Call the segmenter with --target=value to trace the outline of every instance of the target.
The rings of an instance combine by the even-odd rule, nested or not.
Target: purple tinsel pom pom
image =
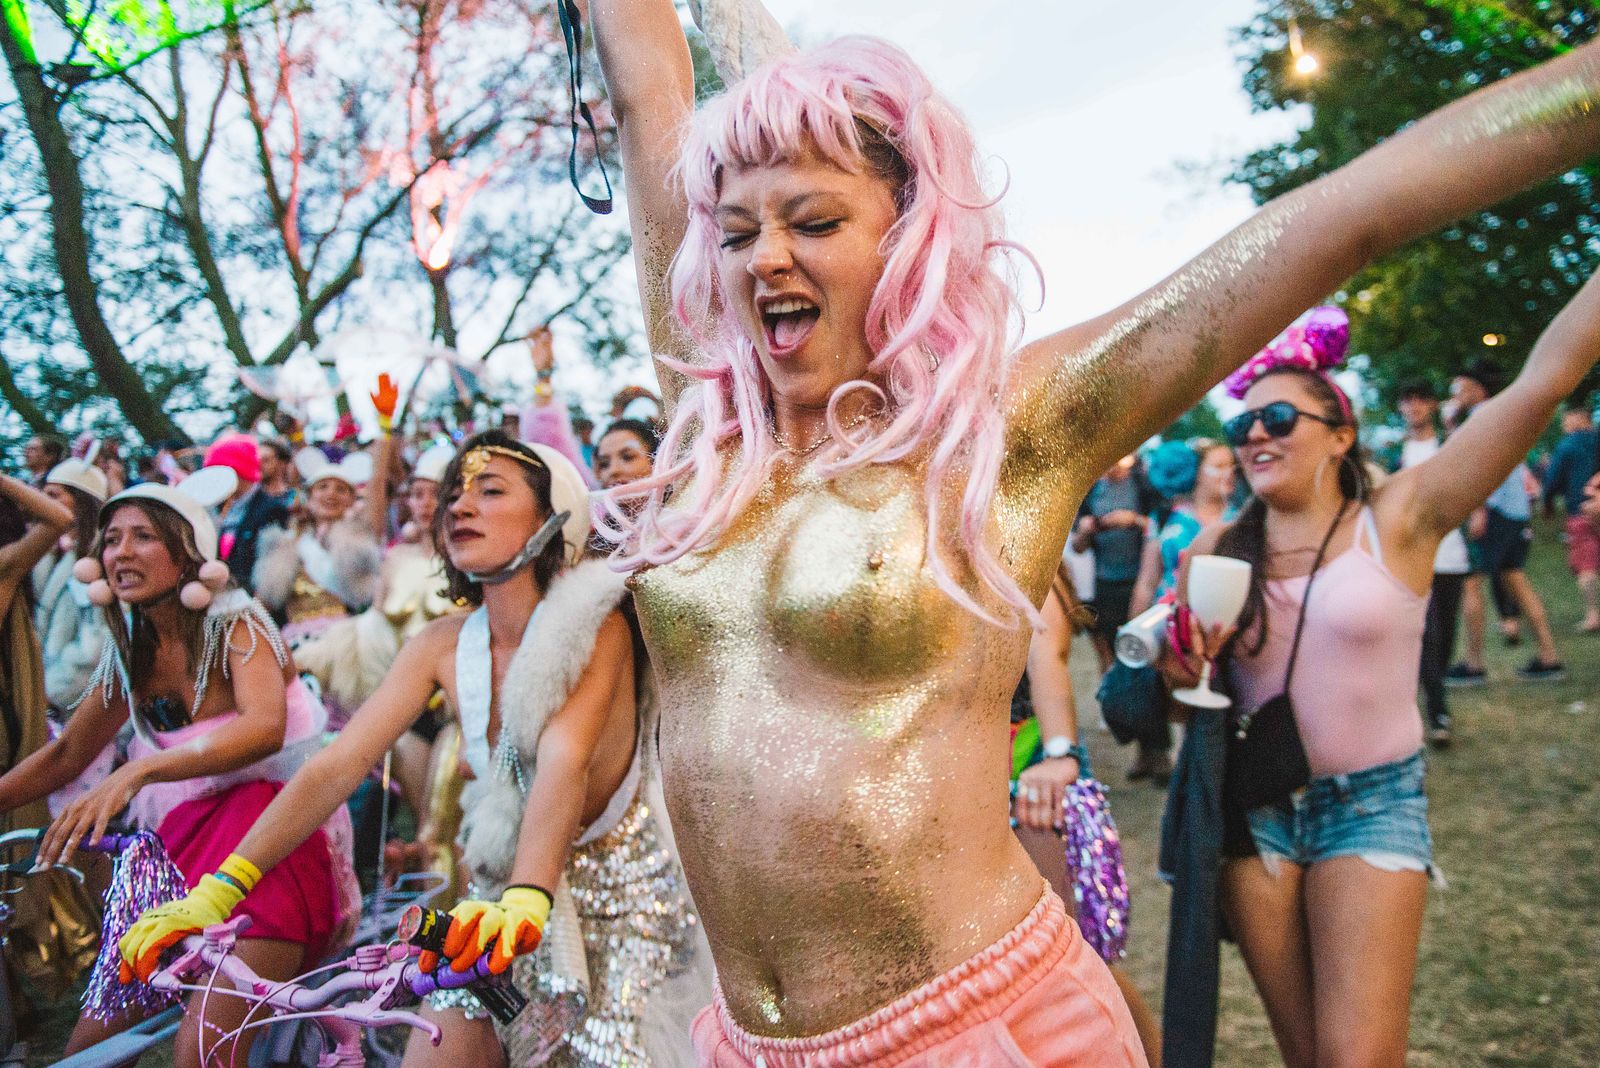
[[[87,1015],[104,1023],[131,1013],[150,1015],[176,1002],[176,995],[161,992],[140,981],[122,985],[118,978],[120,958],[118,943],[137,918],[147,909],[176,900],[187,893],[186,880],[168,856],[159,838],[151,832],[141,832],[116,857],[102,925],[101,944],[82,1003]]]
[[[1072,883],[1078,922],[1086,941],[1104,961],[1111,962],[1123,957],[1126,948],[1131,905],[1119,836],[1101,783],[1091,778],[1081,778],[1067,788],[1063,801],[1063,837],[1069,878]]]

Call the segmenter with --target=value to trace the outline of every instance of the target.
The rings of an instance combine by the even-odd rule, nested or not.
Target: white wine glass
[[[1194,616],[1206,631],[1236,623],[1247,599],[1250,586],[1251,564],[1234,558],[1212,555],[1197,555],[1190,560],[1187,584],[1187,604]],[[1225,709],[1232,705],[1231,699],[1210,689],[1213,662],[1206,657],[1197,686],[1174,691],[1173,696],[1183,703],[1202,708]]]

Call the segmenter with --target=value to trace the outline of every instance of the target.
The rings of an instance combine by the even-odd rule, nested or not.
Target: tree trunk
[[[81,344],[105,390],[118,402],[126,419],[146,441],[173,439],[185,442],[189,440],[149,393],[135,368],[126,358],[105,320],[98,303],[99,292],[90,267],[90,245],[84,219],[84,197],[80,166],[58,113],[55,100],[38,64],[32,61],[25,44],[17,39],[10,24],[0,19],[0,43],[31,134],[39,152],[51,202],[52,238],[57,270],[63,285],[64,295]]]
[[[425,268],[434,294],[434,314],[433,337],[447,347],[454,349],[457,344],[457,333],[453,318],[453,310],[447,284],[448,266],[437,270]]]
[[[0,395],[15,411],[33,433],[42,435],[59,433],[59,429],[23,391],[15,380],[10,359],[0,356]]]

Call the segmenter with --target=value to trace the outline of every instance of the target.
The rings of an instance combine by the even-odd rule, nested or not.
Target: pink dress
[[[228,773],[145,786],[130,805],[130,816],[142,827],[155,830],[191,889],[222,863],[298,768],[321,747],[327,714],[303,681],[296,678],[287,689],[287,717],[284,745],[277,753],[246,767]],[[235,913],[250,916],[252,924],[242,937],[288,941],[305,945],[307,963],[319,960],[346,938],[360,912],[360,898],[351,860],[352,833],[347,809],[341,804],[329,821],[264,876]],[[238,713],[224,713],[169,732],[154,732],[138,723],[129,754],[133,760],[190,741],[234,719]]]

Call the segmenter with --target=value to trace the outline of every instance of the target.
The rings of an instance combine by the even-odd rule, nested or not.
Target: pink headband
[[[1343,309],[1333,306],[1321,306],[1312,310],[1304,322],[1292,326],[1227,378],[1224,384],[1229,397],[1241,398],[1258,379],[1269,372],[1286,368],[1308,371],[1319,375],[1332,387],[1346,423],[1353,423],[1353,411],[1348,397],[1327,372],[1341,362],[1349,345],[1349,319]]]

